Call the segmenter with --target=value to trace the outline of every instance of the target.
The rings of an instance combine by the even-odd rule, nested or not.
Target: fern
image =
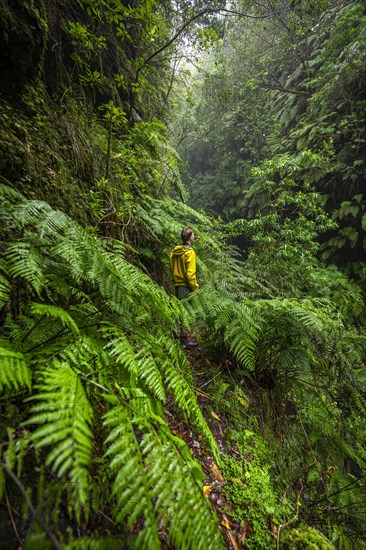
[[[301,458],[289,453],[301,474],[301,461],[308,460],[308,443],[334,461],[343,453],[358,460],[363,456],[361,439],[359,447],[348,441],[342,444],[341,428],[345,430],[330,396],[337,395],[340,368],[349,376],[347,390],[360,417],[364,415],[364,404],[360,390],[364,343],[356,331],[347,331],[344,318],[339,311],[362,314],[360,305],[352,309],[352,292],[334,302],[335,291],[331,288],[324,299],[277,298],[275,289],[258,272],[244,271],[234,249],[220,250],[210,219],[197,215],[193,221],[208,229],[202,240],[211,252],[202,254],[199,267],[206,283],[184,303],[172,298],[143,271],[126,260],[125,247],[99,237],[91,230],[84,229],[46,205],[28,201],[19,195],[6,193],[5,212],[0,212],[11,245],[5,250],[2,272],[6,280],[2,298],[9,305],[1,331],[1,384],[7,399],[22,392],[32,392],[14,425],[26,426],[36,455],[28,460],[47,466],[54,474],[53,488],[39,489],[39,496],[49,515],[51,507],[56,517],[64,496],[77,523],[98,509],[120,524],[128,523],[138,534],[132,543],[148,548],[160,548],[161,529],[175,548],[220,548],[222,544],[220,533],[201,488],[202,472],[185,444],[171,433],[164,419],[167,397],[172,400],[182,416],[206,438],[215,457],[219,459],[217,445],[196,402],[191,367],[174,337],[174,329],[195,319],[205,344],[221,352],[253,382],[270,373],[276,378],[278,400],[290,396],[295,400],[306,435],[298,428],[286,442],[290,449],[301,449]],[[174,216],[174,201],[155,201],[144,221],[151,237],[158,233],[167,244],[173,239],[172,230],[181,226],[182,220]],[[362,432],[363,423],[354,415],[349,422],[348,434],[354,434],[356,424]],[[21,445],[16,431],[4,446],[5,451]],[[28,283],[23,286],[20,312],[17,301],[20,278]],[[194,217],[194,212],[184,205],[181,215]],[[12,467],[22,467],[15,452]],[[287,471],[288,465],[284,460],[281,467]],[[69,545],[77,544],[70,536]]]
[[[59,477],[67,474],[72,485],[74,497],[76,501],[76,512],[79,516],[82,507],[87,510],[88,498],[88,489],[90,482],[90,475],[89,468],[91,463],[92,439],[92,432],[90,428],[93,417],[93,410],[78,377],[67,364],[62,364],[56,360],[49,366],[43,368],[35,388],[39,392],[28,398],[28,401],[38,401],[31,408],[32,415],[23,425],[37,424],[41,425],[32,433],[32,438],[38,449],[47,446],[52,446],[52,451],[48,454],[46,462]]]
[[[160,401],[165,402],[165,391],[162,377],[160,371],[152,354],[150,354],[146,349],[136,355],[136,359],[138,366],[139,372],[139,376],[148,390]]]
[[[80,330],[74,320],[68,312],[61,308],[56,306],[36,303],[32,303],[30,309],[31,313],[36,316],[38,315],[45,316],[49,318],[59,319],[63,325],[69,328],[78,335]]]
[[[116,475],[113,487],[113,493],[116,498],[116,505],[115,514],[116,520],[121,522],[129,514],[129,524],[133,525],[141,514],[143,515],[146,528],[142,531],[146,548],[154,548],[159,546],[158,528],[155,519],[154,511],[145,470],[145,465],[142,458],[140,447],[126,411],[121,407],[114,407],[105,417],[104,422],[110,433],[105,442],[109,447],[105,453],[111,457],[110,468]]]
[[[15,227],[22,237],[10,244],[5,254],[9,285],[4,294],[13,299],[12,291],[19,277],[26,281],[21,315],[8,316],[2,330],[4,353],[1,358],[6,367],[1,372],[1,382],[6,391],[33,390],[27,401],[29,407],[22,410],[22,425],[31,429],[29,436],[38,457],[55,475],[54,489],[47,489],[47,498],[57,514],[62,495],[67,496],[69,511],[80,525],[82,516],[87,518],[94,505],[105,507],[111,501],[103,472],[110,468],[115,475],[113,483],[116,505],[114,518],[119,521],[126,516],[132,526],[142,513],[146,519],[138,540],[150,547],[159,545],[159,522],[166,511],[168,532],[179,548],[193,547],[194,540],[216,539],[220,536],[209,506],[193,474],[199,467],[184,444],[173,437],[163,419],[167,392],[174,397],[177,408],[206,438],[217,456],[216,444],[195,399],[193,379],[189,364],[174,337],[174,331],[182,322],[188,324],[190,317],[184,305],[170,297],[143,272],[124,258],[124,248],[99,238],[91,231],[83,229],[44,203],[28,201],[16,193],[10,193],[6,201],[5,229],[10,233]],[[106,413],[102,395],[113,404],[102,425],[93,424],[93,418]],[[103,459],[94,456],[93,447],[97,450],[101,438],[107,441],[107,453]],[[92,474],[104,480],[104,484],[92,486]],[[184,479],[180,490],[175,476],[189,477],[190,481]],[[165,487],[162,500],[156,505],[161,484]],[[117,471],[120,455],[129,459]],[[12,340],[11,351],[5,350],[7,338]],[[120,396],[118,408],[113,400],[115,392]],[[31,387],[31,373],[37,383]],[[181,521],[182,509],[188,519]],[[156,457],[160,461],[151,466]]]
[[[234,354],[240,363],[249,370],[254,370],[255,366],[255,351],[258,343],[259,315],[256,315],[254,308],[248,307],[249,302],[237,303],[232,300],[223,300],[219,294],[208,289],[202,291],[199,295],[194,297],[193,304],[200,319],[204,320],[212,333],[211,339],[221,339]]]
[[[0,310],[6,303],[8,299],[11,288],[11,285],[8,279],[5,275],[0,272]]]
[[[39,295],[44,283],[44,279],[42,267],[42,259],[37,249],[27,242],[19,242],[15,243],[10,243],[4,257],[7,264],[7,268],[10,276],[23,278],[35,289],[38,295]]]
[[[115,550],[121,543],[121,536],[97,538],[95,534],[93,537],[80,537],[71,540],[67,543],[63,545],[63,550]]]
[[[8,389],[12,392],[22,389],[31,389],[32,375],[26,358],[22,353],[14,351],[8,349],[0,348],[0,387],[1,391]]]
[[[121,405],[116,405],[105,416],[105,424],[111,430],[106,442],[108,446],[107,455],[113,457],[110,466],[115,475],[113,492],[116,499],[116,521],[123,521],[127,516],[130,526],[141,516],[145,522],[136,539],[135,546],[152,549],[161,547],[157,525],[159,521],[167,528],[169,538],[176,548],[216,549],[222,547],[221,537],[216,527],[216,522],[200,488],[199,483],[203,478],[203,473],[193,459],[188,448],[183,441],[172,435],[160,417],[145,418],[126,411]],[[197,493],[201,495],[198,499]]]
[[[56,234],[68,227],[69,221],[66,215],[59,211],[53,210],[48,203],[40,201],[26,201],[20,204],[16,204],[12,211],[14,218],[22,225],[36,225],[40,231],[40,237],[49,234]]]

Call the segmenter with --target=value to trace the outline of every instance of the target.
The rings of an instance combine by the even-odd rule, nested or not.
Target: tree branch
[[[183,31],[197,19],[201,17],[207,13],[214,13],[219,10],[210,10],[208,7],[192,17],[175,33],[171,39],[157,50],[150,55],[144,62],[142,66],[138,68],[136,76],[136,82],[140,72],[149,62],[166,49],[181,35]]]
[[[218,14],[222,12],[226,14],[241,17],[257,20],[265,19],[282,13],[287,12],[291,9],[289,8],[277,12],[273,12],[263,15],[256,16],[243,13],[235,10],[222,8],[206,8],[199,12],[186,21],[179,30],[175,33],[171,39],[145,59],[141,67],[137,68],[136,79],[136,83],[142,69],[153,59],[163,51],[169,47],[172,43],[176,41],[186,28],[190,26],[195,20],[207,14]]]

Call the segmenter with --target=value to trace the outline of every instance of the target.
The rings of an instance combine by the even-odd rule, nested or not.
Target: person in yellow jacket
[[[196,254],[192,246],[195,239],[193,230],[189,227],[184,227],[181,232],[181,236],[183,243],[182,245],[176,245],[170,256],[170,267],[174,282],[175,288],[175,294],[178,299],[184,299],[192,292],[196,291],[199,287],[196,277]]]
[[[196,255],[192,245],[195,239],[193,230],[189,227],[184,227],[181,232],[181,237],[184,244],[176,246],[170,255],[170,267],[174,282],[175,288],[175,294],[178,299],[182,300],[199,288],[196,276]],[[181,327],[179,338],[182,346],[187,347],[194,347],[198,343],[191,341],[185,328]]]

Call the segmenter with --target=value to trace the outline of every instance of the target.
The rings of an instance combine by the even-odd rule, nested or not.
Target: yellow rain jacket
[[[193,291],[197,290],[199,286],[196,279],[196,252],[188,245],[177,245],[174,249],[170,256],[170,267],[175,286],[184,286],[189,287]]]

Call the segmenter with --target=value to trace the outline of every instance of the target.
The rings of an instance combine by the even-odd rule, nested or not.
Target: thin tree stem
[[[28,507],[36,522],[42,527],[54,546],[58,550],[62,550],[62,546],[56,537],[49,528],[43,520],[37,513],[27,493],[25,488],[18,478],[6,464],[0,462],[0,466],[4,471],[12,480],[18,488],[27,504]]]

